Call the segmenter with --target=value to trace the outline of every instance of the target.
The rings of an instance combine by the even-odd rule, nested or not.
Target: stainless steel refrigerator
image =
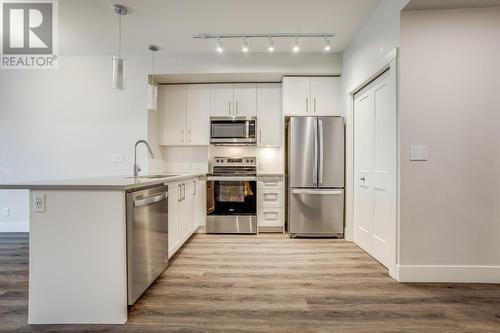
[[[291,117],[288,124],[288,139],[287,143],[288,171],[288,230],[290,237],[302,236],[307,237],[337,237],[342,238],[344,234],[344,119],[340,117]]]

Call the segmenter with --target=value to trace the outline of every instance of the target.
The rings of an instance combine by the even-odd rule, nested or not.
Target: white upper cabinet
[[[257,125],[258,131],[257,142],[259,146],[266,146],[270,145],[277,146],[282,144],[282,125],[283,121],[281,103],[282,97],[281,88],[281,84],[277,83],[262,83],[257,85]]]
[[[311,110],[310,105],[310,77],[283,77],[283,111],[285,115],[309,115]]]
[[[285,115],[298,116],[327,116],[344,115],[340,108],[340,77],[283,77],[283,109]]]
[[[159,102],[160,108],[160,124],[161,128],[160,133],[161,144],[168,145],[180,145],[185,144],[186,138],[186,85],[168,85],[160,87],[160,97]]]
[[[210,85],[204,84],[193,84],[191,85],[187,85],[187,102],[186,127],[187,135],[186,140],[188,145],[209,145],[210,129],[210,123],[209,119],[210,115]]]
[[[255,117],[257,112],[257,85],[254,83],[242,83],[240,84],[234,84],[234,109],[233,116],[251,116]]]
[[[340,77],[311,77],[310,87],[312,106],[311,111],[312,109],[314,115],[322,116],[339,115],[340,107]]]
[[[234,95],[233,88],[233,84],[211,84],[212,97],[212,101],[211,116],[231,116],[235,111],[235,106],[233,100]]]
[[[212,95],[211,116],[256,116],[257,101],[256,94],[256,83],[248,83],[234,84],[211,84]]]

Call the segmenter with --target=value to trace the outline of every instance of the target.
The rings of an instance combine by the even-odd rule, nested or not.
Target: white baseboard
[[[500,283],[500,266],[451,266],[429,265],[397,265],[396,270],[396,279],[400,282],[439,282],[462,283]]]
[[[3,221],[1,222],[0,223],[0,232],[29,232],[29,225],[27,221],[7,222]]]

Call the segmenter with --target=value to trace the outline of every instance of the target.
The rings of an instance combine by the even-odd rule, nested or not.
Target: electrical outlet
[[[3,208],[3,216],[8,216],[10,215],[9,208]]]
[[[124,162],[124,153],[113,153],[112,156],[112,162],[116,163],[120,163]]]
[[[45,193],[33,193],[33,212],[45,212],[45,198]]]

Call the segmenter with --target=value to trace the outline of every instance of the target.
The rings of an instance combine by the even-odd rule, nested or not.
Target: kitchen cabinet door
[[[255,117],[257,110],[257,87],[255,83],[239,83],[234,85],[234,101],[235,107],[233,113],[234,116],[250,116]]]
[[[160,118],[161,138],[160,143],[163,145],[180,145],[185,144],[186,138],[185,128],[186,126],[186,85],[167,85],[159,88],[160,92]]]
[[[183,244],[188,238],[191,234],[192,226],[191,228],[192,221],[191,223],[192,209],[192,193],[193,189],[192,182],[189,180],[182,182],[182,201],[181,205],[182,207],[180,216],[182,217],[180,222],[181,228],[181,239]]]
[[[311,77],[311,93],[312,109],[313,115],[324,116],[328,116],[343,115],[340,109],[340,77]]]
[[[277,83],[263,83],[257,85],[257,120],[258,136],[257,138],[259,146],[265,146],[272,145],[277,146],[281,145],[283,136],[282,129],[283,120],[281,104],[282,97],[281,88],[281,84]]]
[[[191,145],[209,145],[210,129],[210,85],[204,84],[194,84],[192,85],[187,85],[186,95],[187,94],[186,101],[187,105],[186,107],[187,111],[186,132],[186,144]]]
[[[310,77],[283,77],[283,114],[288,115],[303,116],[312,115],[310,96]]]
[[[180,183],[169,183],[168,186],[169,193],[168,200],[168,257],[170,258],[175,253],[179,246],[180,242],[179,217],[180,212],[181,192],[179,187]]]
[[[234,113],[233,92],[233,84],[211,84],[211,116],[230,116]]]

